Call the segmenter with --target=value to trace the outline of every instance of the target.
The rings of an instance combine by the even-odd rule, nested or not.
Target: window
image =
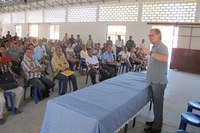
[[[29,26],[29,36],[32,37],[38,37],[38,25],[34,24],[33,24]]]
[[[120,35],[121,35],[121,40],[122,38],[125,43],[126,26],[120,26],[114,25],[110,25],[109,27],[108,25],[107,35],[107,39],[109,35],[110,36],[113,43],[115,44],[116,39],[117,41],[117,36]]]
[[[50,25],[50,39],[55,39],[59,40],[59,25]]]
[[[15,27],[15,31],[20,39],[22,36],[22,26],[20,25],[16,25]]]

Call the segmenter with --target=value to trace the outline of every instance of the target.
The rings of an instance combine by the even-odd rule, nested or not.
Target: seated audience
[[[131,48],[130,55],[130,63],[134,65],[136,65],[134,72],[135,71],[139,71],[141,67],[142,62],[143,61],[138,58],[137,57],[135,53],[135,48],[133,48],[135,47]]]
[[[22,112],[19,110],[19,106],[22,99],[23,93],[23,88],[20,86],[17,87],[12,89],[6,90],[6,91],[1,88],[0,89],[0,125],[4,124],[6,121],[3,116],[3,112],[5,104],[5,101],[3,92],[10,92],[14,93],[13,98],[14,105],[16,114],[18,114]],[[10,102],[7,103],[9,104],[7,110],[8,111],[12,111],[12,109],[10,103]]]
[[[33,58],[33,50],[29,48],[27,48],[23,59],[21,64],[24,71],[25,77],[28,83],[34,86],[38,87],[39,98],[41,99],[47,97],[49,97],[49,89],[53,88],[55,84],[54,83],[54,82],[41,74],[41,72],[45,70],[38,61]]]
[[[20,69],[21,63],[20,56],[14,43],[14,41],[11,41],[10,44],[10,49],[8,50],[8,54],[11,60],[12,64],[12,68],[14,72],[18,75],[22,74],[21,73],[20,70],[21,72],[21,67]]]
[[[47,55],[45,46],[44,45],[42,39],[39,39],[38,42],[38,46],[35,47],[34,50],[35,51],[39,52],[41,59],[41,64],[42,64],[46,65],[45,70],[45,74],[49,75],[47,74],[50,74],[46,71],[48,71],[49,63],[49,55]]]
[[[103,69],[99,67],[99,62],[96,56],[92,54],[92,49],[90,48],[86,51],[88,51],[88,56],[86,56],[86,63],[88,67],[89,70],[92,83],[92,84],[96,84],[96,74],[99,74],[100,72],[100,78],[99,80],[100,82],[108,78],[109,77],[109,73],[107,72]]]
[[[125,64],[126,66],[126,72],[128,72],[128,68],[131,67],[130,60],[129,61],[130,55],[129,51],[128,53],[128,48],[126,46],[122,49],[124,50],[122,51],[118,54],[118,58],[120,61],[120,62]]]
[[[102,54],[100,46],[102,44],[98,43],[95,43],[94,46],[93,53],[92,51],[93,55],[95,55],[99,60],[101,55]]]
[[[110,74],[110,78],[111,77],[117,76],[118,70],[117,62],[115,61],[112,53],[112,47],[113,46],[109,45],[107,46],[107,50],[101,57],[102,64],[101,64],[103,69],[107,70]]]
[[[80,53],[81,60],[81,64],[80,64],[82,68],[86,68],[86,61],[85,63],[86,56],[88,56],[87,50],[86,49],[86,45],[83,44],[82,47],[82,49]]]
[[[76,53],[75,53],[73,48],[72,47],[71,43],[68,43],[66,50],[66,54],[67,60],[68,61],[70,65],[70,68],[73,72],[75,64],[76,66],[75,70],[78,70],[79,62],[79,61],[76,56]]]
[[[64,71],[69,69],[69,65],[62,51],[62,48],[58,47],[55,49],[55,53],[53,57],[52,58],[51,62],[54,76],[60,79],[62,79],[62,94],[65,94],[67,91],[67,84],[68,82],[66,81],[71,80],[72,82],[74,91],[78,90],[76,76],[73,74],[69,76],[67,76],[61,73]]]

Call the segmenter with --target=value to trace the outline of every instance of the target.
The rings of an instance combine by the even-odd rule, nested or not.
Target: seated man
[[[62,48],[58,47],[56,47],[54,56],[53,56],[51,61],[52,67],[53,72],[54,76],[60,79],[62,79],[62,84],[63,82],[62,89],[62,94],[65,94],[67,90],[67,82],[69,78],[72,82],[74,91],[76,91],[78,89],[77,85],[76,76],[73,74],[69,76],[67,76],[61,73],[62,72],[68,69],[69,69],[69,65],[62,51]]]
[[[130,61],[129,60],[130,56],[130,52],[128,52],[128,48],[126,46],[122,49],[124,50],[120,52],[119,51],[118,58],[120,61],[120,62],[125,64],[126,68],[126,72],[128,72],[128,68],[131,67]]]
[[[0,52],[1,56],[0,54],[1,59],[0,57],[0,63],[3,64],[7,65],[11,67],[12,65],[11,59],[10,58],[7,54],[6,46],[5,45],[1,45],[0,48]]]
[[[96,74],[100,73],[100,77],[99,81],[102,81],[108,78],[109,77],[109,73],[107,72],[103,69],[99,67],[99,62],[96,56],[93,55],[92,50],[91,48],[88,48],[88,56],[86,56],[86,63],[90,72],[90,76],[92,81],[92,84],[96,84]]]
[[[86,66],[86,61],[85,63],[86,56],[88,56],[87,50],[86,49],[86,45],[84,43],[82,46],[82,49],[80,53],[81,61],[82,68],[85,68]]]
[[[41,60],[40,59],[40,64],[44,64],[46,66],[45,69],[45,74],[49,75],[48,71],[49,63],[49,55],[47,55],[45,46],[44,45],[43,40],[41,39],[38,40],[38,44],[34,49],[34,51],[36,51],[40,54]]]
[[[0,125],[5,123],[5,119],[3,117],[3,109],[5,104],[4,93],[5,92],[12,92],[14,94],[13,97],[13,101],[15,109],[16,114],[21,113],[18,109],[19,107],[19,105],[23,95],[23,88],[19,86],[14,74],[11,69],[10,66],[4,64],[0,64]],[[8,102],[8,106],[7,110],[9,111],[13,111],[12,110],[10,103],[11,102]]]
[[[66,50],[66,55],[67,61],[68,61],[70,65],[70,69],[73,70],[74,70],[74,66],[76,65],[75,71],[76,70],[78,70],[79,62],[79,61],[76,56],[76,52],[75,54],[73,47],[72,49],[72,44],[70,43],[68,43]]]
[[[21,63],[20,56],[14,43],[14,41],[11,41],[10,44],[10,49],[8,50],[8,54],[11,60],[12,64],[12,68],[14,72],[18,75],[22,74],[21,73],[21,68],[20,70]]]
[[[17,114],[21,113],[22,112],[18,110],[20,109],[18,109],[23,95],[23,88],[20,86],[17,87],[17,88],[6,90],[6,91],[6,92],[10,92],[14,93],[13,100],[15,108],[16,115]],[[5,123],[5,119],[3,117],[3,111],[5,103],[4,95],[3,93],[5,90],[1,89],[0,90],[0,125],[4,124]],[[6,109],[9,111],[12,111],[12,109],[10,105],[7,106],[10,106]],[[10,104],[10,102],[7,103]]]
[[[115,61],[114,60],[112,52],[112,46],[110,45],[108,45],[106,49],[107,50],[101,57],[102,64],[102,68],[106,70],[110,73],[110,77],[112,77],[117,76],[118,70],[117,62]]]
[[[53,88],[55,84],[54,83],[53,81],[47,78],[40,73],[43,71],[44,71],[44,69],[40,64],[38,61],[33,58],[33,50],[29,48],[27,48],[25,53],[24,58],[21,64],[24,71],[25,76],[27,80],[27,84],[28,83],[32,85],[38,87],[39,98],[42,99],[42,97],[49,97],[49,89]]]

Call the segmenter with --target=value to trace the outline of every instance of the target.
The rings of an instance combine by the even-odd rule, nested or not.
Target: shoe
[[[1,119],[0,120],[0,125],[2,125],[7,121],[3,118]]]
[[[153,126],[153,121],[149,122],[146,122],[146,125],[149,126]]]
[[[147,133],[161,133],[161,130],[155,129],[152,127],[146,127],[148,128],[144,128],[144,131]]]
[[[23,111],[18,110],[20,109],[15,108],[15,113],[17,114],[19,114]],[[11,109],[13,108],[9,107],[8,106],[7,111],[11,112],[13,110]]]
[[[46,70],[45,73],[46,75],[50,75],[49,74]]]
[[[62,94],[61,92],[61,95],[65,95],[64,91]]]

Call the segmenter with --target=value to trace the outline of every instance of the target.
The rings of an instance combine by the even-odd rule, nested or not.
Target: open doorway
[[[153,28],[157,28],[161,30],[162,36],[162,41],[168,48],[169,57],[168,58],[168,69],[171,61],[172,48],[177,46],[177,45],[178,36],[177,35],[179,28],[174,26],[159,26],[161,25],[157,26],[155,25],[151,27]]]

